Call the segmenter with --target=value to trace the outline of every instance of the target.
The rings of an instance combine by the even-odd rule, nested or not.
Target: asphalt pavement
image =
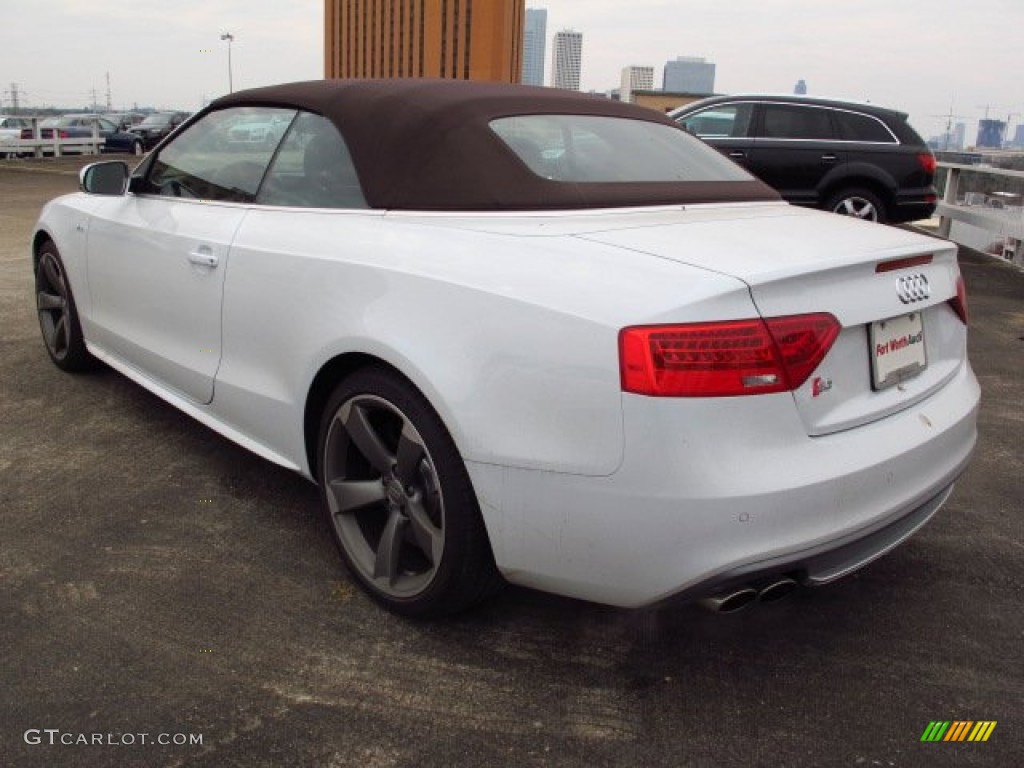
[[[396,767],[457,766],[928,766],[1017,766],[1024,756],[1024,487],[1024,273],[979,253],[960,252],[970,298],[970,354],[983,389],[979,450],[946,507],[924,530],[894,552],[842,582],[724,617],[690,606],[626,612],[510,587],[480,610],[452,620],[421,624],[393,617],[364,597],[344,571],[322,519],[314,486],[228,442],[110,370],[75,377],[53,367],[38,336],[28,246],[34,220],[44,200],[75,188],[78,160],[65,160],[0,162],[0,766]],[[987,742],[921,742],[932,721],[995,721]]]

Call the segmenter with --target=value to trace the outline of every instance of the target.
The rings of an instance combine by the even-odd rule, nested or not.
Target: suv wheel
[[[839,191],[830,198],[826,204],[826,210],[842,215],[847,215],[873,222],[884,223],[888,220],[887,212],[884,204],[876,194],[868,190],[860,188],[852,188]]]

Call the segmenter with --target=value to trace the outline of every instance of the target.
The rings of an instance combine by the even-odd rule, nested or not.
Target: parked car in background
[[[23,128],[27,127],[31,124],[27,119],[16,116],[8,116],[0,115],[0,156],[5,157],[16,156],[22,151],[14,147],[10,148],[4,147],[5,142],[10,139],[19,139]]]
[[[172,132],[188,117],[188,113],[182,112],[160,112],[148,115],[142,122],[132,126],[129,130],[141,140],[145,149],[149,150]]]
[[[936,161],[928,146],[907,122],[908,114],[872,105],[800,96],[737,95],[712,97],[684,106],[669,114],[685,130],[701,138],[778,190],[788,202],[880,222],[894,223],[929,218],[938,202],[934,181]]]
[[[130,127],[140,124],[146,117],[144,113],[130,112],[124,112],[120,113],[105,113],[103,116],[107,119],[117,124],[120,130],[127,131]]]
[[[212,429],[318,484],[327,525],[355,581],[389,609],[411,616],[440,615],[475,605],[505,580],[618,607],[706,597],[723,611],[839,578],[888,552],[927,523],[949,497],[975,446],[979,387],[967,358],[967,300],[953,244],[917,233],[799,208],[654,110],[556,89],[449,80],[317,80],[238,92],[211,103],[131,171],[125,162],[107,161],[83,169],[80,192],[54,199],[43,209],[30,242],[43,347],[59,369],[76,372],[101,360]],[[256,124],[282,128],[272,141],[231,146],[222,137]]]
[[[22,128],[30,127],[30,122],[26,118],[15,116],[6,116],[0,115],[0,138],[20,138]]]
[[[39,138],[52,139],[55,131],[60,139],[93,137],[95,131],[104,141],[100,151],[115,153],[128,153],[138,155],[144,154],[144,146],[142,140],[135,134],[120,130],[117,124],[103,116],[92,114],[70,114],[45,119],[39,123]],[[21,138],[26,139],[33,139],[33,128],[22,128]],[[68,149],[61,152],[77,151],[81,152],[82,148]]]
[[[226,145],[238,145],[245,146],[262,144],[275,145],[283,132],[287,128],[290,120],[279,117],[265,118],[255,117],[232,126],[225,134],[224,141]]]

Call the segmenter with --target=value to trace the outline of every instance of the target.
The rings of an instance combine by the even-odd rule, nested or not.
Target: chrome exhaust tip
[[[787,577],[780,577],[775,579],[769,580],[760,585],[757,592],[758,600],[765,603],[775,602],[784,599],[797,589],[798,585],[794,579]]]
[[[731,613],[741,610],[756,600],[759,592],[751,587],[747,586],[728,591],[700,600],[700,604],[712,612],[721,613]]]

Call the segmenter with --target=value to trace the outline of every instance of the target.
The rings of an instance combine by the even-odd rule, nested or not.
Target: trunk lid
[[[956,298],[959,274],[956,245],[909,231],[786,206],[767,206],[758,208],[690,210],[660,221],[599,231],[577,231],[573,236],[648,254],[735,277],[748,285],[753,300],[763,318],[829,311],[844,328],[820,366],[792,396],[809,435],[823,435],[869,423],[917,403],[950,381],[966,360],[966,329],[950,302]]]

